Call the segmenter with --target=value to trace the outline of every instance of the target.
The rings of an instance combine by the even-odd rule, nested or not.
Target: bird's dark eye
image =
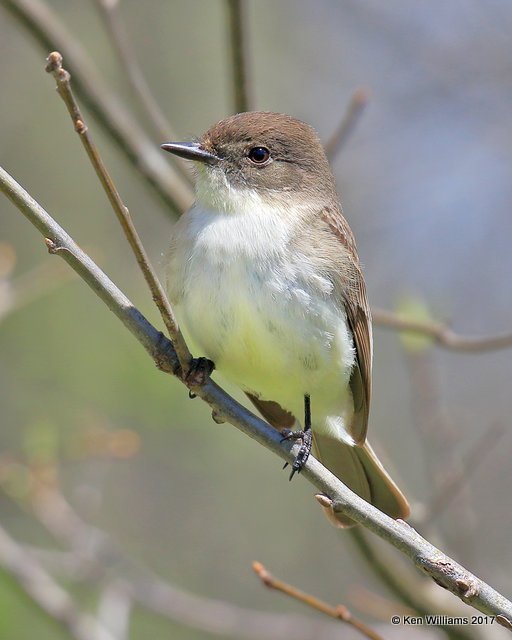
[[[254,147],[249,151],[248,158],[254,163],[260,165],[265,164],[269,160],[270,156],[270,152],[267,148],[263,147]]]

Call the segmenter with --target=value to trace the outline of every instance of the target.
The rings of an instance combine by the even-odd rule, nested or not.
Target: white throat
[[[285,198],[271,195],[265,197],[252,188],[243,188],[233,187],[226,179],[223,171],[209,169],[199,172],[196,189],[196,203],[191,212],[192,224],[190,232],[197,235],[199,249],[204,241],[203,248],[219,251],[219,258],[230,261],[236,257],[246,256],[250,259],[267,257],[281,253],[287,245],[292,232],[301,218],[297,211],[292,211]]]

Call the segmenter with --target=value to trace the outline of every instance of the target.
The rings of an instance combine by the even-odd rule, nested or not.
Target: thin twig
[[[242,112],[250,111],[252,103],[249,78],[248,52],[246,32],[246,22],[245,20],[246,8],[244,0],[226,0],[229,22],[229,33],[231,49],[231,62],[233,78],[233,96],[235,111],[239,113]]]
[[[40,0],[0,0],[1,4],[28,30],[42,48],[45,55],[56,49],[62,52],[66,59],[66,64],[74,79],[74,87],[81,101],[91,112],[105,133],[111,138],[154,191],[166,205],[166,210],[178,215],[190,207],[193,201],[193,193],[191,187],[164,157],[156,143],[148,137],[136,119],[98,73],[94,64],[78,41],[75,33],[71,34],[54,11],[45,3]]]
[[[356,629],[365,636],[373,640],[383,640],[381,636],[353,615],[346,606],[340,604],[334,607],[311,595],[306,593],[287,583],[276,578],[270,574],[260,562],[253,562],[252,567],[254,571],[258,576],[266,587],[282,592],[290,597],[299,601],[306,605],[331,617],[337,619],[350,625]]]
[[[450,591],[467,604],[486,614],[495,615],[498,623],[512,630],[512,603],[484,582],[436,548],[403,521],[395,521],[354,493],[311,455],[301,472],[301,476],[306,478],[323,494],[322,503],[324,507],[343,514],[372,531],[398,549],[439,585]],[[51,217],[6,171],[0,168],[0,188],[13,203],[45,237],[50,251],[64,258],[117,316],[149,352],[161,368],[172,371],[172,364],[176,362],[176,356],[170,342],[164,338],[117,288],[79,248],[70,237]],[[221,417],[277,455],[286,462],[292,463],[300,445],[282,442],[281,434],[237,402],[210,379],[194,391]]]
[[[57,84],[57,89],[67,108],[77,132],[128,241],[151,292],[175,349],[183,375],[186,375],[191,359],[191,355],[186,344],[162,286],[156,275],[133,223],[128,209],[124,204],[119,193],[104,164],[98,149],[93,141],[70,86],[70,74],[62,67],[62,57],[60,53],[54,52],[48,56],[46,70],[54,76]]]
[[[111,633],[89,614],[84,613],[78,608],[68,592],[63,589],[44,569],[39,562],[18,544],[4,529],[0,526],[0,566],[12,576],[13,576],[34,603],[49,616],[60,623],[75,640],[117,640]]]
[[[134,95],[141,105],[147,116],[147,122],[161,141],[177,140],[178,137],[159,105],[143,73],[135,52],[127,35],[121,15],[119,0],[95,0],[96,5],[109,33],[111,42],[116,52],[121,65],[133,91]],[[177,169],[186,180],[191,183],[191,173],[186,162],[179,158],[175,158],[175,165]]]
[[[437,344],[451,350],[476,353],[486,351],[498,350],[512,347],[512,333],[505,333],[492,336],[479,337],[475,336],[466,336],[458,334],[442,323],[412,320],[387,310],[379,309],[372,309],[372,316],[374,325],[404,332],[408,331],[429,337]]]
[[[327,157],[332,161],[345,144],[356,125],[360,117],[370,98],[370,91],[364,87],[359,87],[353,93],[346,108],[342,119],[337,128],[324,146]]]

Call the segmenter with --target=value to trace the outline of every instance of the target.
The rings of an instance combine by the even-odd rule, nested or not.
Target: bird
[[[213,125],[202,137],[186,142],[169,142],[161,145],[164,150],[194,162],[196,170],[195,203],[173,226],[167,260],[167,291],[181,327],[214,366],[227,379],[240,387],[265,419],[287,439],[297,439],[302,443],[292,466],[291,477],[302,469],[311,451],[319,461],[354,492],[391,517],[405,519],[409,514],[409,503],[381,463],[367,439],[372,382],[373,348],[371,314],[354,236],[344,216],[329,163],[317,132],[310,125],[286,114],[258,111],[235,114]],[[350,527],[356,523],[340,512],[329,518],[338,527]]]

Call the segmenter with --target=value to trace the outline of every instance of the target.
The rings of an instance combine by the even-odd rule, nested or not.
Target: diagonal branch
[[[410,559],[417,567],[431,577],[437,584],[450,591],[467,604],[488,615],[495,615],[498,623],[512,631],[512,603],[487,584],[433,546],[405,522],[393,520],[355,494],[314,458],[310,456],[301,475],[310,481],[324,495],[319,497],[323,507],[342,513],[371,531],[394,546]],[[91,287],[147,350],[161,369],[172,372],[177,359],[171,343],[150,324],[147,320],[51,217],[5,170],[0,169],[0,188],[13,203],[45,236],[50,252],[60,254]],[[212,409],[219,417],[233,425],[290,464],[300,445],[281,442],[281,434],[241,405],[209,379],[202,385],[195,386],[194,390]]]

